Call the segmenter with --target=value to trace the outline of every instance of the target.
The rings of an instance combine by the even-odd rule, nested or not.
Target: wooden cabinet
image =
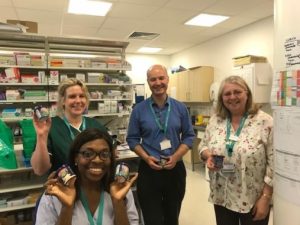
[[[210,102],[209,95],[209,89],[214,79],[214,71],[213,67],[206,66],[202,66],[191,70],[184,71],[174,74],[170,76],[169,88],[169,92],[170,96],[175,98],[180,101],[185,102]]]

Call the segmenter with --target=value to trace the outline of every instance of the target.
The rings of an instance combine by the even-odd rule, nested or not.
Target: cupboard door
[[[180,72],[177,74],[178,78],[177,77],[178,81],[177,96],[177,100],[182,101],[184,102],[189,101],[190,94],[189,89],[189,71],[182,71],[184,72]]]
[[[177,99],[178,95],[178,75],[176,74],[172,74],[170,75],[169,76],[169,82],[167,92],[167,94],[171,97],[175,99]]]
[[[267,63],[253,63],[251,64],[250,64],[234,68],[232,74],[240,76],[245,80],[249,87],[252,93],[254,102],[257,103],[266,103],[270,101],[271,86],[272,80],[272,70],[269,64]]]
[[[188,101],[191,102],[208,102],[210,101],[209,96],[209,90],[214,78],[213,75],[213,68],[211,67],[199,67],[201,68],[194,69],[189,71],[189,97]]]

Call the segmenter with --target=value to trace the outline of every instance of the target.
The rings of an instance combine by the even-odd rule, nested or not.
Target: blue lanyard
[[[226,146],[227,152],[229,157],[231,157],[233,152],[233,148],[236,142],[236,140],[234,140],[230,139],[231,125],[231,119],[228,118],[227,121],[227,125],[226,142]],[[244,125],[246,118],[247,120],[248,113],[245,113],[242,119],[241,120],[238,128],[234,135],[236,138],[239,137],[239,136]]]
[[[71,129],[70,124],[66,118],[67,117],[63,116],[63,119],[65,123],[69,130],[71,137],[72,141],[73,139],[74,141],[75,137]],[[84,115],[82,118],[82,128],[81,130],[77,130],[80,132],[86,129],[86,121]]]
[[[94,220],[88,205],[87,199],[83,191],[81,189],[80,194],[80,199],[82,203],[88,218],[90,225],[95,225]],[[101,191],[100,197],[100,201],[98,207],[98,214],[97,218],[96,225],[102,225],[103,216],[104,206],[104,191]]]
[[[165,135],[166,135],[168,123],[171,107],[171,103],[172,102],[168,101],[168,107],[166,116],[164,126],[162,126],[160,119],[157,117],[154,111],[152,104],[153,104],[153,100],[151,99],[149,102],[150,108],[153,115],[155,119],[155,121],[161,131],[163,131]]]

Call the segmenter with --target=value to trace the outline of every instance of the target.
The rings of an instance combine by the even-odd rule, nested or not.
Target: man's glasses
[[[82,151],[78,151],[80,152],[78,153],[82,155],[84,159],[88,160],[92,160],[93,159],[97,157],[95,156],[99,156],[101,160],[105,161],[106,160],[111,157],[111,152],[107,151],[103,151],[97,152],[90,150],[80,150]]]

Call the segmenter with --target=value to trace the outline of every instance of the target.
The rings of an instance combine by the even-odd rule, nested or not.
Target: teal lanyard
[[[247,118],[248,114],[246,113],[241,120],[238,128],[234,135],[237,138],[234,140],[230,139],[231,125],[231,119],[228,118],[227,121],[227,127],[226,142],[226,146],[227,152],[229,157],[231,157],[233,152],[233,148],[239,136],[244,125],[245,121]]]
[[[70,123],[68,121],[64,115],[63,118],[63,119],[65,123],[69,130],[71,137],[72,141],[73,139],[74,141],[75,137],[71,129]],[[80,128],[78,131],[80,132],[86,129],[86,123],[84,115],[82,118],[82,127],[81,131]]]
[[[88,218],[89,222],[90,225],[97,225],[102,225],[103,216],[104,206],[104,191],[101,191],[100,197],[100,201],[98,207],[98,215],[97,219],[96,224],[94,222],[94,220],[88,205],[87,199],[83,191],[81,189],[80,194],[80,199],[82,203]]]
[[[168,101],[168,106],[167,113],[165,119],[165,123],[163,125],[165,126],[162,126],[160,119],[157,117],[155,113],[152,105],[153,103],[152,98],[149,103],[151,111],[155,119],[155,121],[161,131],[163,131],[165,135],[166,135],[168,123],[171,107],[171,103],[172,102]]]

